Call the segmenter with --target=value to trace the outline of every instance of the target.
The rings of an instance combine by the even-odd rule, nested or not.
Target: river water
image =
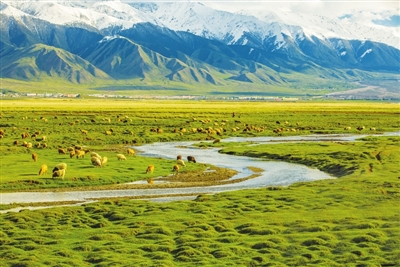
[[[283,186],[292,184],[296,182],[304,182],[325,179],[333,179],[335,178],[323,172],[302,165],[275,161],[265,161],[254,158],[242,156],[236,156],[218,153],[219,148],[211,148],[203,149],[192,146],[193,142],[170,142],[166,143],[156,143],[143,145],[135,148],[139,151],[139,155],[150,157],[158,157],[175,159],[178,154],[183,155],[185,159],[187,155],[194,156],[199,163],[208,163],[220,167],[229,168],[238,171],[238,174],[230,179],[238,179],[246,177],[254,173],[247,166],[262,168],[264,170],[258,177],[236,183],[216,186],[179,188],[145,189],[111,190],[85,191],[55,192],[32,192],[4,193],[0,194],[0,204],[20,203],[55,202],[73,201],[86,202],[95,199],[118,197],[138,197],[145,199],[155,195],[160,196],[159,201],[169,201],[184,198],[173,197],[169,198],[161,197],[165,195],[219,193],[219,192],[257,188],[272,186]],[[332,141],[352,141],[367,135],[312,135],[308,136],[274,137],[253,137],[245,138],[233,137],[222,140],[222,142],[247,142],[272,144],[287,142],[307,142]],[[385,133],[386,136],[399,136],[400,132]]]

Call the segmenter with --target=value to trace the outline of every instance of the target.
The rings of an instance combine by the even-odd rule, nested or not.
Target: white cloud
[[[238,1],[226,0],[210,1],[204,0],[206,1],[201,1],[204,5],[218,9],[234,12],[242,10],[251,10],[258,11],[262,10],[275,11],[283,11],[287,12],[317,14],[330,17],[338,17],[344,15],[362,11],[369,16],[381,16],[379,13],[384,13],[387,15],[399,15],[400,6],[398,1],[367,1],[363,0],[351,1],[344,1],[340,0],[334,1],[314,0],[290,1],[263,0],[259,1]]]

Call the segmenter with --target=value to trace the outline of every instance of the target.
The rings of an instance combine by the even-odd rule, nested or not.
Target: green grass
[[[253,95],[260,96],[275,96],[280,97],[285,96],[304,97],[319,96],[334,92],[358,88],[359,86],[352,82],[344,82],[339,80],[322,78],[318,78],[310,82],[310,77],[307,75],[291,73],[282,78],[290,83],[279,83],[271,82],[266,90],[265,83],[258,78],[253,78],[256,83],[252,83],[229,80],[230,75],[214,72],[213,75],[222,84],[214,85],[204,82],[195,82],[186,74],[182,75],[186,77],[186,81],[172,81],[164,77],[153,77],[151,75],[145,79],[140,78],[119,80],[95,78],[82,83],[70,82],[66,79],[57,76],[51,77],[41,76],[36,78],[31,76],[29,80],[20,80],[8,78],[0,78],[0,92],[5,92],[9,91],[21,93],[61,93],[80,94],[85,97],[92,94],[112,94],[128,96],[160,95],[165,96],[188,95],[216,97],[231,96],[249,96]],[[246,93],[243,95],[243,87],[246,87]],[[269,76],[265,79],[270,80]]]
[[[107,201],[71,208],[55,208],[38,211],[26,211],[2,215],[2,244],[0,252],[5,267],[21,262],[34,266],[42,264],[52,265],[67,264],[97,266],[117,265],[128,266],[155,265],[176,266],[202,265],[209,266],[262,266],[268,264],[283,266],[307,265],[314,266],[396,266],[399,262],[399,231],[398,196],[383,194],[354,181],[322,181],[272,190],[267,189],[249,190],[198,197],[196,201],[184,201],[158,204],[144,201],[121,200]],[[342,189],[351,184],[353,189]]]
[[[149,177],[143,173],[149,164],[156,164],[156,171],[152,176],[166,175],[172,172],[173,161],[136,157],[127,157],[127,161],[117,161],[116,154],[121,153],[126,154],[126,146],[134,146],[151,142],[184,141],[200,141],[222,139],[232,136],[246,137],[271,135],[276,136],[295,135],[349,133],[360,133],[356,128],[362,125],[366,128],[361,133],[379,133],[398,130],[400,126],[397,105],[385,103],[340,102],[336,103],[261,103],[229,102],[181,101],[83,100],[43,100],[45,101],[25,100],[16,101],[10,100],[1,100],[1,110],[0,127],[5,133],[0,142],[0,151],[2,155],[0,174],[2,178],[1,190],[17,190],[45,188],[93,186],[128,182]],[[108,158],[108,164],[103,168],[96,168],[91,165],[89,154],[83,159],[70,158],[68,154],[62,155],[57,152],[59,148],[66,149],[78,145]],[[55,165],[62,162],[67,163],[68,167],[65,181],[51,179],[51,171]],[[46,176],[38,176],[39,169],[42,164],[48,164],[50,171]],[[22,138],[21,133],[33,134],[40,131],[36,137]],[[28,149],[20,145],[24,142],[31,142],[34,148]],[[309,150],[319,149],[318,153],[325,151],[322,143]],[[337,144],[334,149],[348,150],[349,146]],[[33,152],[38,154],[38,161],[34,163],[31,157]],[[349,131],[343,129],[348,126],[353,127]],[[289,161],[294,160],[289,157],[281,159]],[[231,113],[236,111],[236,117],[232,118]],[[224,142],[213,144],[219,147]],[[83,134],[80,130],[86,130],[88,134]],[[318,161],[311,165],[318,167]],[[161,129],[163,133],[158,133],[156,129]],[[106,131],[112,131],[110,135],[106,135]],[[329,171],[329,167],[325,166],[324,170]],[[18,141],[18,145],[13,145],[14,141]],[[186,170],[193,170],[193,165]],[[377,130],[370,131],[371,126]],[[34,146],[41,144],[40,149]],[[47,147],[43,148],[45,142]]]
[[[127,161],[117,161],[115,155],[125,150],[124,146],[156,141],[185,140],[197,140],[201,146],[220,146],[228,153],[306,164],[334,174],[340,178],[306,183],[299,183],[286,187],[272,187],[198,196],[196,200],[161,203],[124,199],[105,200],[76,207],[65,207],[1,214],[0,243],[0,260],[3,266],[325,266],[400,266],[400,216],[398,204],[400,200],[399,161],[399,137],[368,137],[351,143],[335,142],[256,145],[224,143],[209,144],[202,141],[231,136],[294,135],[325,133],[349,133],[343,127],[352,126],[351,133],[359,133],[354,129],[362,124],[367,128],[360,133],[369,132],[369,127],[376,127],[376,132],[399,131],[398,105],[382,103],[341,102],[335,103],[250,103],[168,102],[115,101],[48,101],[43,102],[23,101],[2,101],[0,128],[6,132],[1,140],[2,164],[1,173],[2,191],[9,190],[20,180],[32,180],[32,184],[19,184],[16,190],[29,190],[37,188],[37,183],[62,188],[76,185],[97,186],[104,182],[112,184],[123,181],[146,178],[143,168],[136,167],[153,160],[161,174],[168,171],[172,161],[156,159],[146,159],[137,156],[127,157]],[[109,164],[103,168],[92,168],[88,159],[70,159],[68,155],[58,155],[58,146],[65,148],[72,144],[80,144],[109,158]],[[48,149],[34,149],[39,155],[39,162],[33,162],[26,148],[12,145],[13,140],[22,141],[20,133],[40,131],[47,137]],[[36,176],[37,168],[43,162],[51,165],[61,161],[69,163],[65,181]],[[187,128],[226,128],[222,135],[174,131]],[[297,132],[289,131],[273,132],[277,127],[296,128]],[[117,116],[128,117],[133,120],[126,123],[117,120]],[[159,134],[149,131],[155,127],[162,127],[163,133]],[[115,132],[108,137],[103,132],[112,127]],[[135,135],[126,136],[124,130],[133,130]],[[89,130],[85,137],[78,128]],[[236,111],[237,117],[231,118],[232,111]],[[111,117],[111,124],[102,120]],[[240,127],[238,131],[230,131],[234,127]],[[96,179],[84,180],[88,175]],[[74,182],[73,177],[82,177]],[[92,119],[96,121],[83,123]],[[48,119],[45,123],[42,116]]]
[[[400,160],[398,150],[400,141],[400,137],[395,136],[393,137],[370,137],[364,138],[356,142],[340,142],[294,143],[259,145],[250,145],[246,144],[224,143],[225,148],[219,151],[222,153],[255,157],[270,160],[276,160],[302,164],[309,166],[314,167],[338,177],[353,175],[360,175],[366,173],[372,175],[378,172],[383,168],[389,168],[391,175],[396,175],[398,168],[397,160]]]

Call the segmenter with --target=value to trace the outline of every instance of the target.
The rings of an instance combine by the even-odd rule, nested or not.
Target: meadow
[[[175,161],[127,154],[127,146],[134,147],[142,143],[195,140],[201,146],[219,146],[226,153],[305,164],[335,175],[338,179],[294,184],[287,187],[274,187],[198,196],[195,200],[161,203],[123,198],[105,200],[76,207],[61,207],[32,211],[26,210],[1,214],[0,259],[2,266],[343,266],[400,266],[400,222],[399,137],[366,137],[354,142],[332,142],[259,145],[244,143],[225,143],[222,139],[232,136],[277,136],[350,133],[355,134],[392,132],[400,130],[399,104],[380,102],[309,102],[287,103],[255,102],[153,101],[105,100],[2,100],[0,126],[3,132],[1,140],[1,192],[39,190],[73,190],[87,188],[113,187],[127,182],[170,175]],[[99,169],[91,164],[88,151],[83,159],[58,152],[69,147],[96,152],[109,158],[106,165]],[[68,165],[64,180],[51,178],[52,167],[63,161]],[[207,166],[201,163],[187,164],[182,173],[202,172]],[[42,163],[49,165],[49,172],[42,177],[37,174]],[[144,173],[149,163],[155,166],[154,174]],[[119,161],[116,154],[124,154],[127,160]],[[32,149],[22,145],[24,141],[32,144]],[[39,156],[36,162],[31,157],[33,152]],[[16,205],[2,205],[2,210]],[[25,132],[30,137],[21,138]]]

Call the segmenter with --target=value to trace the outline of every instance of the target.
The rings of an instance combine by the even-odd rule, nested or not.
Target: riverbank
[[[102,266],[119,265],[123,266],[136,265],[187,266],[191,265],[214,266],[220,265],[239,266],[260,266],[264,265],[283,266],[395,266],[399,264],[399,219],[398,206],[400,194],[397,178],[384,168],[376,170],[375,175],[364,173],[357,177],[299,183],[286,187],[273,187],[226,192],[215,194],[203,194],[190,201],[181,200],[163,203],[123,198],[101,200],[75,207],[57,207],[51,209],[15,212],[0,215],[2,222],[0,255],[6,267],[29,260],[33,265],[49,265],[80,266],[85,265]]]
[[[277,266],[355,267],[368,266],[400,266],[400,221],[398,205],[400,196],[398,137],[377,137],[360,141],[347,140],[345,145],[332,139],[328,142],[284,145],[276,144],[264,146],[265,152],[255,143],[236,148],[232,145],[227,148],[255,155],[262,154],[297,159],[305,159],[311,163],[319,163],[319,158],[346,166],[355,165],[357,170],[337,179],[320,179],[318,172],[312,172],[312,179],[306,178],[310,170],[304,166],[240,156],[218,154],[219,148],[202,149],[205,158],[210,158],[210,151],[216,151],[217,157],[212,159],[214,165],[220,159],[237,167],[246,166],[240,170],[245,178],[254,172],[249,167],[270,163],[261,173],[271,175],[267,179],[261,176],[230,185],[211,186],[213,191],[199,192],[165,189],[165,196],[190,195],[190,200],[180,199],[170,202],[153,202],[149,200],[134,200],[135,194],[161,195],[152,189],[138,190],[112,190],[106,199],[98,199],[99,192],[83,191],[79,199],[91,198],[97,200],[77,206],[30,210],[0,214],[2,225],[0,232],[0,257],[5,267],[24,266]],[[124,106],[113,103],[105,104],[101,112],[94,109],[100,102],[93,102],[91,107],[72,102],[61,105],[35,103],[35,108],[18,105],[2,109],[1,121],[5,134],[1,141],[2,162],[2,183],[14,180],[39,180],[38,165],[45,163],[52,167],[57,163],[67,161],[68,169],[65,181],[74,185],[85,182],[90,186],[104,182],[115,185],[119,181],[134,182],[169,175],[177,155],[190,156],[195,150],[189,147],[177,147],[178,151],[160,156],[145,155],[127,156],[127,161],[117,161],[116,154],[125,152],[126,147],[162,141],[190,141],[211,143],[219,137],[222,142],[213,144],[223,146],[228,137],[245,137],[268,136],[280,137],[351,133],[355,135],[399,131],[398,105],[378,103],[335,103],[280,105],[245,105],[231,104],[215,105],[200,103],[196,105],[152,104]],[[109,159],[109,165],[98,168],[91,165],[89,158],[77,159],[57,152],[58,147],[67,148],[74,144],[88,147]],[[71,195],[67,192],[45,192],[38,196],[38,204],[52,197],[66,201]],[[48,146],[29,150],[21,145],[22,141],[37,143],[42,136],[46,136]],[[222,138],[215,133],[198,132],[197,127],[207,131],[207,127],[227,129]],[[40,137],[21,140],[21,132],[35,133],[41,131]],[[146,166],[153,163],[157,167],[152,175],[145,174]],[[33,151],[46,162],[34,162],[30,156]],[[53,179],[57,187],[65,187],[62,180]],[[202,166],[197,163],[187,166],[187,170]],[[301,166],[292,173],[288,172],[292,165]],[[119,193],[133,194],[126,199]],[[199,163],[203,161],[200,153],[196,158]],[[110,135],[105,134],[111,127],[114,132]],[[162,133],[152,132],[160,126]],[[277,133],[272,131],[278,128],[286,129]],[[78,129],[88,130],[87,136]],[[237,117],[231,118],[233,108]],[[239,165],[240,159],[246,163]],[[19,144],[13,145],[15,139]]]
[[[127,152],[127,147],[137,149],[142,145],[160,142],[195,142],[224,140],[228,138],[259,137],[265,136],[282,137],[330,134],[372,134],[400,130],[397,105],[389,103],[363,102],[309,102],[290,103],[183,101],[100,100],[68,99],[47,99],[41,102],[26,100],[3,100],[0,118],[0,151],[4,168],[0,169],[2,180],[0,187],[1,192],[67,188],[73,190],[77,188],[99,186],[110,186],[170,175],[177,156],[183,153],[184,161],[191,151],[183,148],[163,159],[141,157]],[[68,164],[64,179],[52,179],[54,167],[60,163]],[[101,168],[93,166],[89,156],[94,152],[107,159]],[[195,164],[188,164],[184,171],[201,170],[202,166]],[[41,165],[47,165],[48,173],[38,176]],[[147,165],[155,165],[154,173],[146,173]],[[127,160],[119,160],[118,154],[123,154]],[[85,155],[77,156],[81,150],[85,151]],[[32,158],[35,153],[37,158]]]

